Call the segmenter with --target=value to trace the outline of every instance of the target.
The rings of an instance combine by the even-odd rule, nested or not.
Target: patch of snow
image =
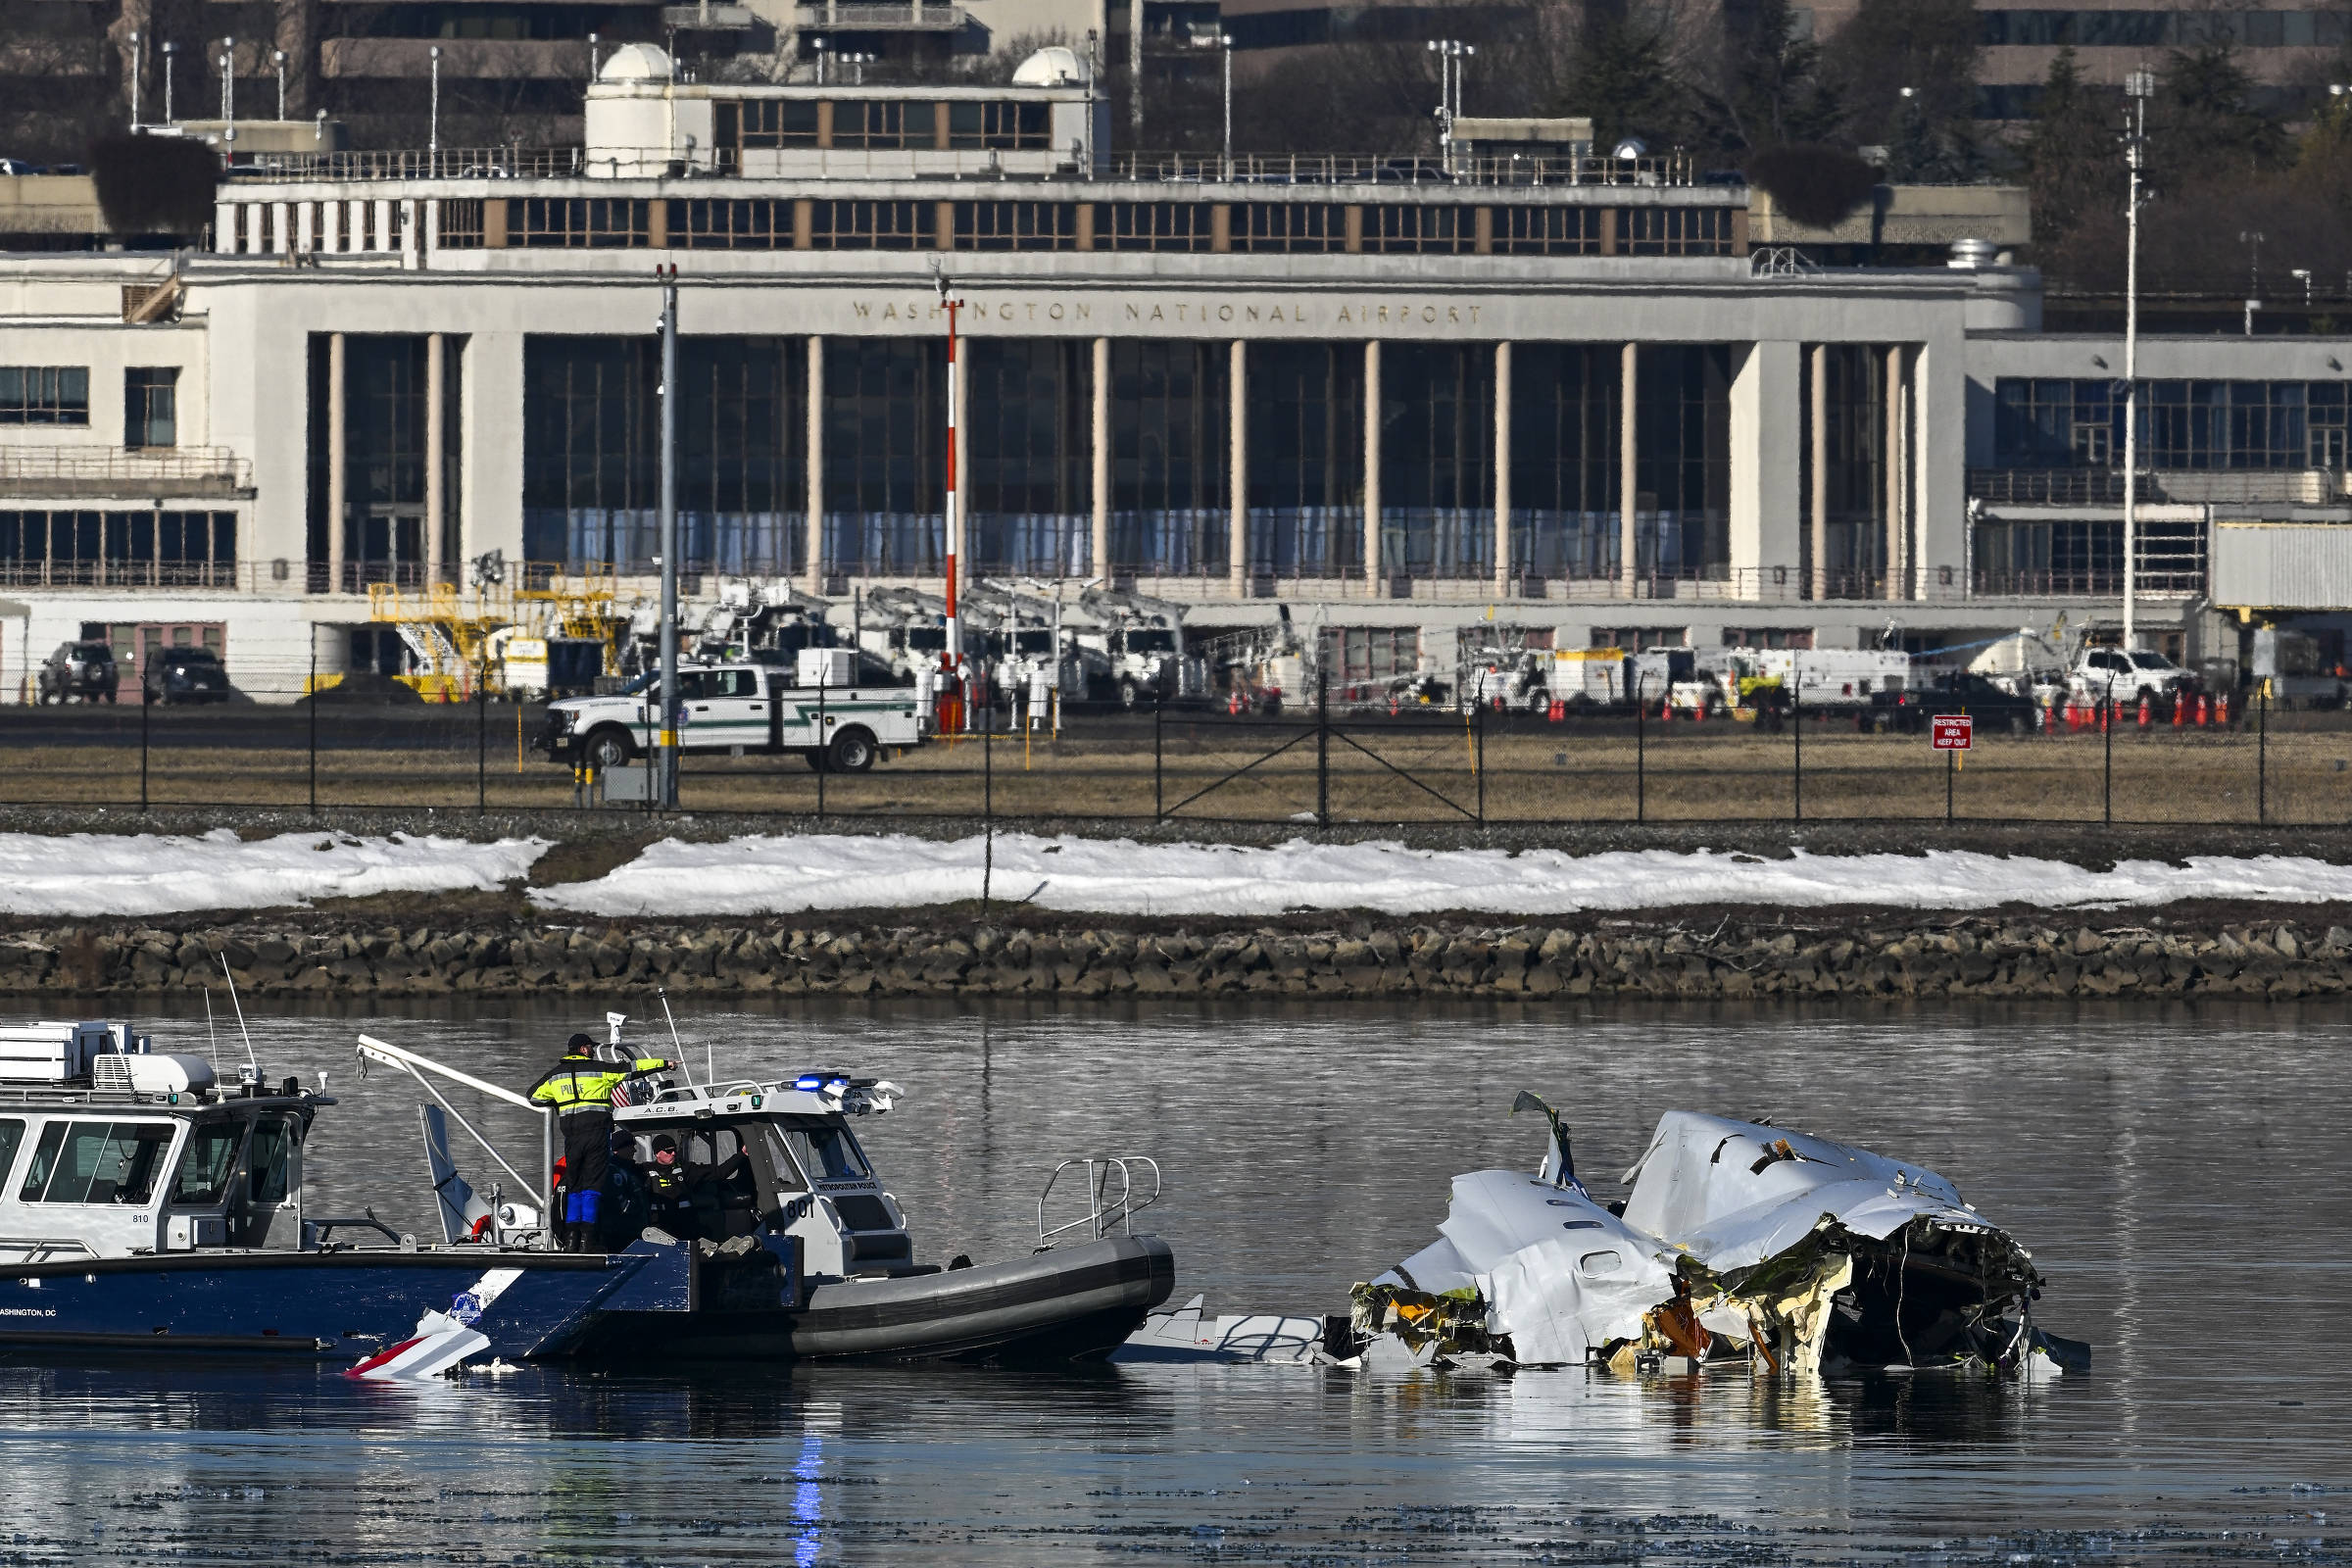
[[[491,890],[523,875],[552,844],[542,839],[505,839],[487,844],[436,837],[359,837],[328,831],[284,834],[249,843],[221,828],[200,836],[0,833],[0,913],[16,915],[150,915],[219,908],[258,908],[304,905],[315,899],[362,897],[387,893]]]
[[[1765,859],[1728,852],[1628,851],[1580,856],[1553,851],[1420,851],[1394,843],[1340,845],[1296,841],[1266,849],[1004,834],[995,839],[993,898],[1073,912],[1252,916],[1303,909],[1361,909],[1399,914],[1458,910],[1529,915],[1720,903],[1798,906],[1873,905],[1950,909],[2016,904],[2054,908],[2159,905],[2190,898],[2307,903],[2352,900],[2352,868],[2298,857],[2194,858],[2182,866],[2132,860],[2099,872],[2053,860],[1949,851]],[[662,842],[597,880],[534,890],[529,897],[544,907],[609,916],[787,913],[825,909],[916,906],[979,899],[984,846],[978,837],[940,844],[904,835],[745,836],[722,843]]]

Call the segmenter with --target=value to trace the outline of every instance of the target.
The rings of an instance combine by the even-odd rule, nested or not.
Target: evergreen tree
[[[1844,115],[1837,93],[1821,78],[1821,49],[1808,37],[1798,36],[1789,0],[1757,0],[1752,6],[1725,12],[1723,49],[1714,90],[1705,95],[1699,108],[1706,139],[1723,149],[1749,152],[1794,143],[1824,140],[1835,132]]]
[[[2156,97],[2149,110],[2151,156],[2165,182],[2178,186],[2207,176],[2233,178],[2284,169],[2291,161],[2292,145],[2279,122],[2256,106],[2253,79],[2237,59],[2233,44],[2225,39],[2171,53],[2161,73]]]
[[[1596,148],[1607,150],[1629,136],[1637,136],[1659,149],[1685,135],[1688,122],[1683,94],[1669,66],[1664,27],[1643,17],[1602,14],[1590,17],[1582,32],[1569,87],[1574,112],[1592,117]]]
[[[2082,79],[2072,46],[2063,48],[2051,65],[2036,108],[2019,151],[2025,181],[2030,191],[2036,246],[2049,250],[2062,244],[2095,207],[2123,202],[2125,172],[2113,100],[2091,91]]]

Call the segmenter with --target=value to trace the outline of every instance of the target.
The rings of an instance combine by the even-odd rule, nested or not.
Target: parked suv
[[[144,681],[149,700],[161,704],[226,702],[231,694],[228,678],[220,658],[210,649],[199,647],[171,647],[149,654]]]
[[[1982,675],[1966,672],[1944,672],[1926,685],[1904,691],[1873,693],[1873,711],[1860,721],[1883,732],[1891,729],[1907,733],[1925,732],[1934,715],[1963,713],[1975,718],[1978,733],[2005,730],[2012,735],[2026,735],[2037,725],[2037,707],[2032,698],[2011,693]]]
[[[60,645],[40,668],[37,680],[37,699],[43,704],[59,704],[69,701],[117,701],[118,673],[111,646],[103,641],[74,641]]]

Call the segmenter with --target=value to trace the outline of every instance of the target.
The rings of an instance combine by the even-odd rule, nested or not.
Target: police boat
[[[1173,1288],[1174,1255],[1160,1237],[1133,1232],[1132,1218],[1159,1197],[1158,1167],[1145,1156],[1063,1160],[1037,1200],[1039,1247],[1027,1257],[991,1264],[917,1262],[906,1212],[883,1185],[852,1123],[891,1112],[904,1092],[890,1082],[833,1071],[696,1084],[675,1072],[633,1078],[614,1099],[614,1182],[602,1206],[596,1251],[557,1254],[628,1272],[561,1342],[522,1349],[523,1355],[654,1360],[948,1359],[1009,1364],[1099,1360],[1122,1344]],[[360,1037],[363,1059],[407,1070],[435,1102],[420,1107],[445,1248],[454,1253],[548,1258],[554,1231],[534,1216],[551,1211],[536,1194],[531,1226],[517,1229],[498,1193],[485,1200],[459,1173],[448,1152],[443,1113],[458,1114],[434,1080],[457,1082],[541,1115],[543,1170],[552,1167],[555,1142],[550,1108],[371,1037]],[[514,1167],[469,1123],[464,1123],[484,1151],[519,1183]],[[621,1017],[609,1014],[616,1056]]]
[[[680,1235],[649,1224],[612,1250],[576,1253],[555,1250],[544,1196],[492,1150],[521,1198],[478,1197],[457,1174],[447,1152],[449,1120],[481,1134],[439,1094],[420,1109],[444,1235],[426,1245],[373,1218],[320,1213],[309,1205],[304,1154],[317,1117],[334,1104],[324,1081],[270,1080],[251,1056],[226,1082],[204,1057],[161,1053],[124,1023],[77,1021],[0,1026],[0,1353],[72,1357],[253,1355],[333,1362],[364,1378],[425,1377],[475,1359],[648,1358],[865,1356],[1048,1361],[1102,1356],[1170,1293],[1173,1258],[1158,1238],[1116,1234],[1149,1200],[1093,1201],[1037,1255],[990,1269],[915,1264],[896,1200],[882,1191],[845,1118],[888,1109],[896,1090],[833,1073],[768,1085],[647,1085],[648,1102],[617,1112],[631,1137],[673,1139],[693,1162],[727,1166],[671,1207]],[[543,1111],[511,1091],[369,1040],[363,1056]]]
[[[334,1104],[323,1082],[270,1081],[250,1057],[230,1084],[204,1057],[158,1053],[126,1024],[73,1020],[0,1027],[0,1350],[88,1355],[126,1351],[176,1356],[230,1352],[433,1368],[434,1358],[489,1349],[515,1355],[563,1349],[588,1331],[597,1308],[644,1265],[542,1250],[528,1245],[540,1218],[528,1205],[508,1205],[496,1246],[424,1248],[372,1218],[318,1214],[306,1204],[304,1152],[317,1115]]]

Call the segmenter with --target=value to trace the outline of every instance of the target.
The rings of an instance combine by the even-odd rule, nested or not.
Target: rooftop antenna
[[[683,1061],[683,1048],[678,1036],[673,1015],[667,1002],[665,988],[658,989],[658,996],[662,1003],[678,1060]],[[706,1087],[715,1080],[714,1059],[714,1044],[707,1037],[706,1047],[707,1056]]]
[[[252,1067],[258,1081],[259,1070],[241,1009],[241,1003],[238,998],[232,975],[223,954],[216,954],[216,957],[220,964],[235,1011],[244,1045],[248,1065]]]

